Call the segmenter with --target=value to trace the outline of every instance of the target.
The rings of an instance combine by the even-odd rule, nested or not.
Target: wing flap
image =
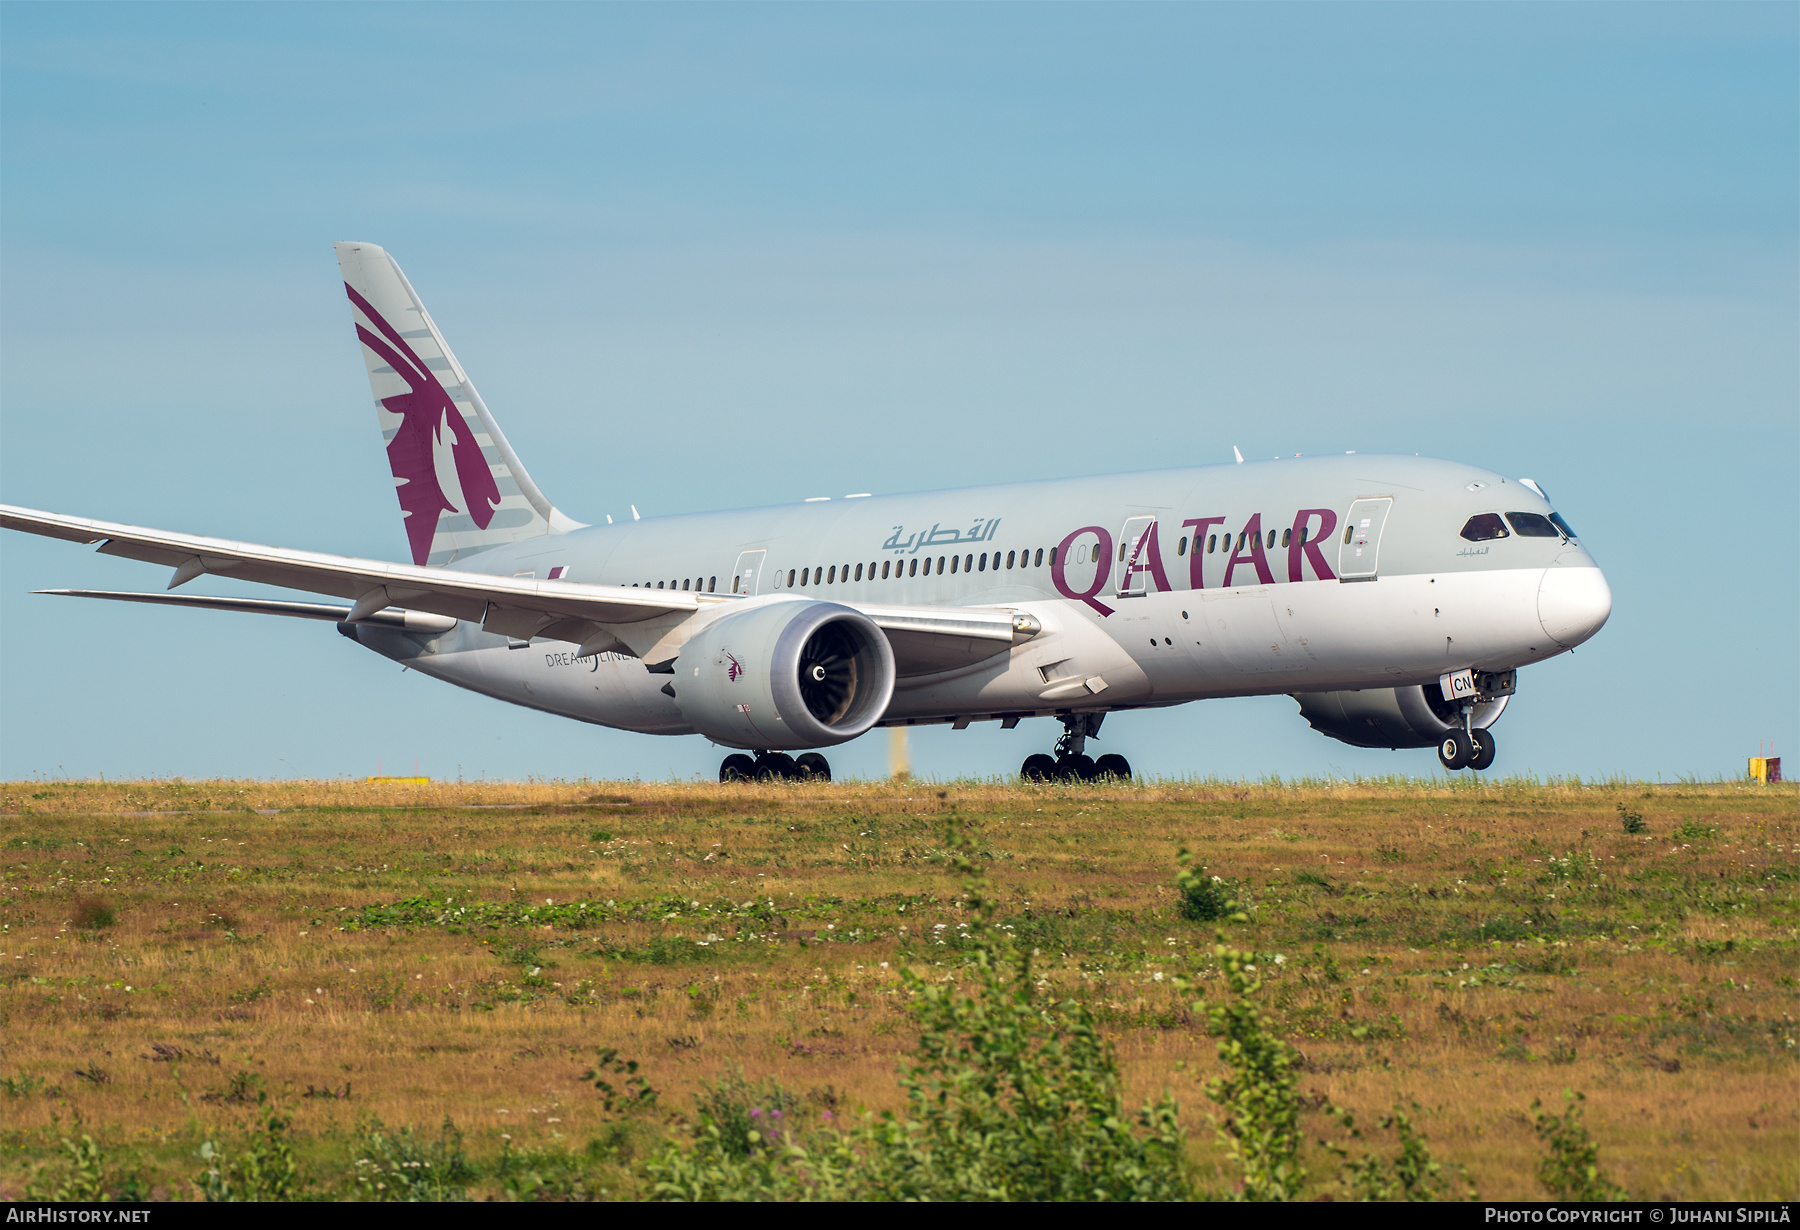
[[[847,603],[871,618],[886,633],[895,657],[897,673],[906,677],[950,671],[996,656],[1035,634],[1040,627],[1034,618],[1009,609],[878,606]]]

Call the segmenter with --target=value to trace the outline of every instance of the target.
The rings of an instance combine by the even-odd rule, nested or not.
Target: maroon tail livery
[[[345,288],[351,301],[383,335],[378,337],[359,323],[356,331],[362,343],[386,362],[408,384],[408,392],[380,399],[383,406],[404,420],[387,449],[392,473],[399,482],[396,488],[415,565],[427,563],[441,513],[467,511],[477,528],[487,529],[501,498],[479,444],[441,383],[391,324],[347,282]],[[455,472],[467,508],[459,508],[442,489],[434,456],[445,432],[450,436]]]

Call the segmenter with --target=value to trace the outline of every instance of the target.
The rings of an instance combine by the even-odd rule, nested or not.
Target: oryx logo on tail
[[[441,513],[466,513],[477,528],[487,529],[501,496],[481,447],[443,385],[396,329],[348,282],[345,289],[354,306],[381,332],[379,337],[359,322],[356,327],[361,343],[387,363],[408,386],[408,392],[379,399],[385,409],[403,419],[387,449],[415,565],[426,564]]]

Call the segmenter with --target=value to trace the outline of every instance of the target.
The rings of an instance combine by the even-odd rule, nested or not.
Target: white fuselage
[[[1507,671],[1553,656],[1594,634],[1610,611],[1610,594],[1592,558],[1567,536],[1472,543],[1458,533],[1472,515],[1490,511],[1551,512],[1535,489],[1465,465],[1411,458],[1342,457],[1071,480],[664,518],[535,539],[483,552],[451,565],[493,574],[555,576],[589,584],[703,589],[757,603],[800,598],[845,603],[1008,608],[1035,616],[1043,631],[1020,645],[956,669],[900,676],[882,724],[971,721],[1173,704],[1215,697],[1397,687],[1425,683],[1462,668]],[[503,700],[590,722],[648,733],[691,733],[661,677],[627,654],[578,656],[566,641],[510,641],[466,623],[432,638],[365,626],[352,632],[364,644],[432,676]],[[1379,511],[1375,526],[1357,531],[1369,507]]]

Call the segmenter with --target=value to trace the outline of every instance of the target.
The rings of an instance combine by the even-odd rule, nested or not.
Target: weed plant
[[[1338,1184],[1353,1200],[1369,1202],[1432,1202],[1454,1198],[1450,1181],[1442,1164],[1433,1159],[1424,1136],[1413,1122],[1421,1109],[1415,1099],[1408,1109],[1399,1104],[1377,1121],[1381,1129],[1395,1132],[1399,1152],[1390,1159],[1368,1151],[1351,1160],[1346,1149],[1327,1143],[1327,1147],[1343,1158]],[[1339,1112],[1341,1125],[1355,1138],[1362,1137],[1351,1113]],[[1478,1199],[1474,1187],[1467,1187],[1462,1196],[1469,1200]]]
[[[1537,1171],[1540,1182],[1553,1199],[1562,1201],[1601,1202],[1620,1201],[1628,1198],[1628,1193],[1602,1172],[1599,1165],[1599,1147],[1590,1137],[1583,1121],[1584,1093],[1565,1089],[1562,1115],[1553,1115],[1542,1109],[1541,1101],[1534,1099],[1535,1129],[1545,1149]]]
[[[1229,1073],[1208,1083],[1207,1094],[1224,1112],[1215,1122],[1215,1131],[1230,1161],[1242,1175],[1237,1198],[1253,1201],[1287,1201],[1298,1197],[1308,1175],[1299,1160],[1302,1138],[1297,1084],[1299,1053],[1280,1037],[1254,1000],[1265,984],[1259,975],[1257,954],[1232,948],[1221,933],[1213,953],[1231,999],[1220,1001],[1195,1000],[1194,1010],[1205,1014],[1218,1041],[1218,1054]],[[1189,992],[1193,984],[1181,979],[1177,988]],[[1240,913],[1232,921],[1248,921]]]
[[[203,1166],[192,1182],[207,1202],[242,1202],[285,1201],[298,1195],[300,1183],[299,1169],[289,1134],[291,1122],[260,1094],[258,1120],[245,1133],[236,1151],[228,1151],[210,1138],[202,1142],[196,1154]]]
[[[1217,921],[1242,911],[1233,894],[1233,886],[1226,883],[1221,877],[1211,874],[1205,865],[1196,865],[1189,850],[1184,847],[1179,851],[1176,884],[1180,899],[1180,915],[1189,921],[1202,922]]]
[[[467,1202],[470,1198],[466,1184],[478,1174],[464,1152],[463,1135],[447,1115],[435,1140],[417,1134],[409,1124],[393,1131],[373,1117],[362,1125],[354,1176],[358,1200],[393,1202]]]
[[[141,1167],[116,1168],[109,1165],[103,1149],[89,1134],[84,1133],[77,1139],[65,1136],[60,1140],[61,1166],[53,1164],[46,1169],[60,1170],[61,1174],[46,1185],[42,1181],[42,1172],[25,1188],[28,1200],[64,1202],[142,1202],[150,1199],[150,1189],[141,1172]]]

